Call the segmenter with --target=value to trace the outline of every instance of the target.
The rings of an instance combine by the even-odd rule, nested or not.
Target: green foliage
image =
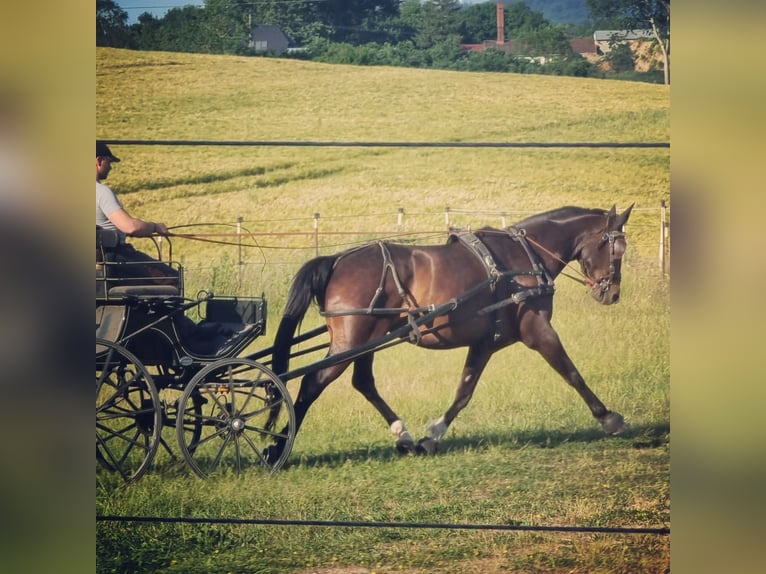
[[[586,0],[588,7],[592,14],[599,22],[608,24],[610,28],[623,29],[648,29],[652,30],[656,42],[662,50],[664,71],[664,84],[670,84],[670,0]]]
[[[188,6],[170,9],[160,20],[145,12],[131,27],[126,26],[127,16],[112,0],[100,0],[97,4],[97,45],[180,52],[222,54],[253,54],[249,44],[249,25],[270,24],[279,26],[291,40],[291,45],[304,48],[290,57],[339,64],[399,66],[469,71],[484,71],[601,77],[606,75],[572,53],[564,27],[551,24],[541,13],[522,1],[507,4],[504,13],[505,38],[516,42],[515,56],[495,54],[475,55],[462,50],[460,44],[477,43],[496,38],[496,7],[494,1],[462,6],[454,0],[406,0],[400,3],[390,0],[354,0],[350,5],[346,2],[247,2],[243,0],[206,0],[204,7]],[[632,79],[640,80],[643,76],[634,73]]]
[[[127,24],[128,14],[120,8],[118,4],[112,0],[96,0],[96,45],[113,47],[126,48],[132,47],[127,29]]]
[[[550,25],[546,25],[535,29],[521,29],[517,35],[519,42],[522,46],[521,53],[527,56],[541,56],[548,57],[553,56],[566,57],[572,54],[572,50],[567,39],[561,30]]]
[[[635,57],[629,46],[625,44],[616,44],[611,49],[604,57],[605,61],[609,62],[613,71],[617,73],[633,71],[635,67]]]

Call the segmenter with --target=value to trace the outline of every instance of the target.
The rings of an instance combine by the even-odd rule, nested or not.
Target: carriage
[[[97,230],[96,363],[97,413],[97,462],[129,482],[145,474],[159,449],[175,458],[172,442],[177,442],[186,464],[201,477],[231,465],[237,473],[255,466],[273,472],[284,466],[308,409],[330,383],[353,364],[352,384],[382,415],[401,453],[433,453],[455,417],[468,405],[484,368],[495,352],[519,341],[538,352],[580,396],[607,434],[617,434],[628,428],[621,415],[608,409],[586,384],[550,324],[555,279],[572,260],[581,263],[580,280],[598,303],[609,305],[620,300],[621,261],[626,245],[623,229],[633,206],[622,212],[566,207],[531,216],[509,228],[454,231],[444,245],[414,246],[378,241],[306,262],[295,276],[273,346],[240,357],[240,353],[266,331],[266,297],[219,297],[205,291],[190,299],[184,296],[182,268],[173,284],[158,284],[156,280],[118,279],[109,269],[124,264],[109,260],[117,238]],[[416,443],[404,423],[379,394],[373,376],[373,354],[404,341],[429,349],[469,348],[453,403],[427,427],[425,436]],[[312,301],[317,302],[327,324],[296,336],[296,330]],[[326,357],[290,371],[289,362],[294,356],[327,349]],[[294,353],[293,346],[328,332],[331,341]],[[301,376],[302,381],[294,403],[285,383]]]
[[[238,471],[255,464],[271,472],[281,467],[289,454],[294,436],[294,417],[291,399],[282,381],[261,362],[239,353],[266,332],[267,304],[265,297],[218,296],[204,291],[191,298],[185,297],[182,265],[170,261],[178,277],[160,282],[151,275],[151,263],[134,264],[114,261],[113,250],[118,239],[113,231],[97,229],[96,304],[96,382],[97,464],[119,474],[127,483],[138,479],[147,471],[160,449],[176,460],[178,450],[189,467],[200,476],[206,476],[222,464],[231,464]],[[282,457],[267,461],[261,454],[276,436],[287,441]],[[149,269],[145,277],[120,277],[118,266],[139,264]]]

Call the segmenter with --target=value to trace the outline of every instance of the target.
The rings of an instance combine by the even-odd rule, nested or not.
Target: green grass
[[[380,234],[434,230],[417,241],[443,242],[445,206],[451,207],[453,225],[500,225],[498,212],[507,211],[509,224],[529,213],[571,204],[603,208],[637,206],[629,224],[621,304],[607,308],[596,305],[580,286],[563,278],[557,282],[554,325],[592,390],[630,422],[631,431],[621,437],[604,437],[579,397],[534,352],[517,345],[493,356],[471,403],[452,425],[437,456],[398,458],[384,421],[351,386],[348,372],[330,386],[309,412],[286,468],[269,477],[255,471],[238,477],[226,472],[203,481],[163,455],[144,479],[123,489],[113,475],[97,473],[98,514],[415,522],[659,527],[670,525],[669,470],[669,287],[657,268],[658,204],[669,199],[669,152],[665,149],[470,149],[112,146],[122,159],[108,180],[135,215],[176,225],[210,223],[204,227],[178,228],[178,232],[230,232],[239,215],[250,233],[313,232],[313,212],[320,212],[320,230],[355,234],[320,236],[320,252],[329,253]],[[113,139],[384,141],[669,141],[669,92],[665,86],[571,78],[335,66],[271,59],[97,50],[97,137]],[[369,572],[662,572],[669,568],[669,538],[660,536],[598,534],[215,525],[130,524],[98,522],[96,546],[99,572],[318,572],[338,574]],[[270,306],[269,331],[252,348],[270,346],[292,273],[315,252],[313,236],[245,235],[244,265],[237,279],[238,248],[177,238],[172,243],[174,256],[187,266],[187,294],[206,287],[228,294],[266,294]],[[378,388],[417,437],[453,400],[465,351],[427,351],[402,344],[376,356]],[[395,226],[398,207],[406,209],[403,229]],[[303,328],[320,323],[311,312]]]

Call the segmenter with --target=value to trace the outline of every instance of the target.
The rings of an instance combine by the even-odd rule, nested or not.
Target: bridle
[[[592,289],[598,288],[602,294],[607,292],[615,281],[617,273],[616,268],[616,261],[621,258],[615,254],[615,244],[617,239],[626,237],[623,231],[604,231],[600,241],[609,243],[610,255],[609,268],[608,275],[598,280],[593,279],[585,273],[582,261],[581,264],[582,271],[574,270],[581,276],[578,277],[568,274],[562,271],[560,274],[583,284]],[[569,263],[551,251],[528,235],[526,235],[526,239],[531,243],[567,267]]]
[[[624,232],[618,231],[605,231],[602,235],[602,242],[609,242],[610,258],[608,275],[597,281],[590,279],[590,286],[593,288],[598,287],[602,294],[607,292],[615,280],[616,270],[616,261],[620,258],[615,255],[615,243],[618,238],[624,238],[625,236]]]

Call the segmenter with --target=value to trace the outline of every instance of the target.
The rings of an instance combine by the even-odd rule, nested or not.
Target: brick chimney
[[[496,41],[497,45],[504,45],[504,2],[497,2],[496,7],[497,29],[497,39]]]

